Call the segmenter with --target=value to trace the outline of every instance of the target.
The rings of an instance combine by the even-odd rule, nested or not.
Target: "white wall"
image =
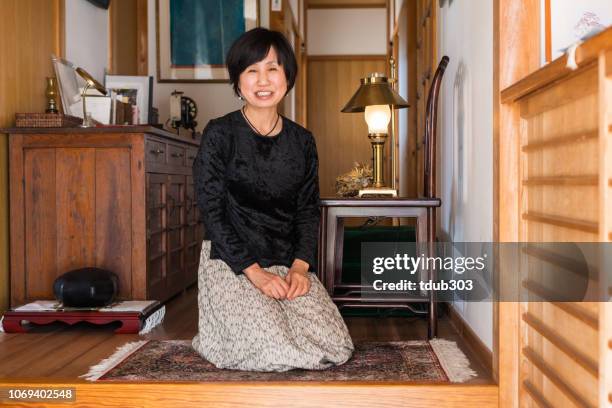
[[[309,55],[377,55],[386,54],[386,12],[385,8],[359,9],[345,9],[308,9],[307,14],[307,33],[308,37],[307,46]]]
[[[440,96],[438,134],[439,138],[438,163],[438,190],[443,203],[440,212],[440,235],[443,240],[459,242],[491,242],[493,238],[493,88],[493,2],[489,0],[456,0],[446,3],[439,11],[438,56],[449,55],[450,61],[444,77]],[[493,312],[491,303],[461,302],[455,301],[453,305],[488,348],[492,348],[492,324]]]
[[[580,1],[572,0],[556,0],[551,3],[551,48],[553,60],[563,55],[565,49],[591,32],[599,31],[604,29],[612,24],[612,1],[608,0],[584,0]],[[542,46],[542,61],[545,60],[545,48]],[[541,40],[543,45],[545,42],[544,31],[543,30]],[[541,0],[542,10],[544,10],[544,0]]]
[[[109,24],[108,11],[97,7],[84,0],[65,0],[65,59],[86,70],[97,80],[103,83],[105,70],[108,64],[109,40]]]
[[[299,26],[300,22],[298,21],[298,17],[300,2],[299,0],[289,0],[289,5],[292,11],[295,23],[298,28],[298,32],[301,36],[302,34],[301,27]]]

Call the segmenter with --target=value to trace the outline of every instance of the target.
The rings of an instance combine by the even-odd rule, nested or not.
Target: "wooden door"
[[[520,135],[520,205],[519,233],[521,242],[598,242],[599,195],[598,112],[597,66],[573,78],[519,100],[523,130]],[[520,331],[521,369],[519,373],[521,405],[528,406],[541,399],[555,406],[572,406],[597,407],[599,366],[599,302],[551,302],[529,301],[520,304]],[[556,271],[560,275],[570,273],[567,269],[573,260],[568,253],[550,248],[540,251],[531,251],[521,254],[521,263],[527,266],[520,283],[525,288],[524,292],[537,300],[546,290],[556,291],[554,282],[547,282],[545,269],[534,265],[547,267],[547,259],[564,265]]]
[[[537,12],[540,2],[506,1],[496,1],[496,55],[499,71],[496,76],[501,104],[496,106],[496,228],[496,235],[500,241],[547,242],[611,242],[611,151],[612,129],[612,30],[603,33],[579,47],[576,54],[577,70],[566,69],[566,56],[539,69],[537,39],[539,35]],[[612,400],[612,331],[610,302],[550,302],[543,301],[500,303],[498,325],[500,403],[506,406],[538,406],[589,407],[608,406]],[[530,267],[533,262],[553,263],[568,273],[583,272],[574,268],[568,253],[559,251],[530,251],[521,253],[519,263],[527,266],[518,278],[517,287],[522,294],[537,299],[551,289],[551,283],[541,279],[540,271]],[[590,258],[590,268],[599,271],[588,280],[588,289],[602,300],[610,297],[609,258]],[[516,270],[505,268],[501,273],[515,274]]]
[[[109,12],[109,59],[110,73],[116,75],[148,75],[148,54],[147,50],[148,46],[147,41],[148,32],[147,27],[147,0],[123,0],[110,2]]]
[[[124,175],[130,173],[131,153],[129,147],[52,147],[53,142],[63,142],[59,138],[38,141],[41,147],[22,148],[22,135],[12,139],[13,160],[17,162],[23,160],[22,175],[12,172],[14,201],[11,213],[15,218],[15,238],[13,242],[13,270],[14,290],[12,302],[14,306],[28,301],[53,298],[53,282],[59,276],[70,270],[87,267],[99,267],[116,273],[119,279],[119,298],[128,299],[132,297],[132,180]],[[14,184],[21,179],[22,183]]]
[[[434,74],[438,64],[436,48],[436,9],[438,5],[436,0],[416,0],[416,7],[416,104],[415,108],[416,124],[416,172],[417,176],[416,183],[416,190],[418,195],[422,195],[424,191],[424,180],[422,176],[424,173],[424,144],[426,109],[426,105],[429,91]]]

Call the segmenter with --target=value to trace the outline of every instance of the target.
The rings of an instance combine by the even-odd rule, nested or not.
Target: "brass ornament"
[[[45,94],[47,98],[47,109],[44,111],[47,113],[59,113],[57,105],[57,94],[58,96],[56,85],[57,82],[55,77],[46,77],[46,89]]]

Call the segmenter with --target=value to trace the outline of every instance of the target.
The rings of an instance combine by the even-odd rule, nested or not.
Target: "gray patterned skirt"
[[[210,241],[206,240],[202,246],[198,276],[198,289],[199,325],[198,334],[192,339],[192,346],[199,354],[219,368],[258,371],[285,371],[297,368],[319,370],[344,363],[351,357],[354,347],[346,326],[337,308],[316,276],[310,272],[311,288],[307,294],[291,300],[276,300],[261,293],[244,274],[236,275],[225,262],[219,259],[210,259]],[[275,265],[264,269],[282,277],[286,276],[288,267]]]

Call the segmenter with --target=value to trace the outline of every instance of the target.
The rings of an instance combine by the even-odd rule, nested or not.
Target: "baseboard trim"
[[[462,317],[449,302],[442,302],[441,307],[448,313],[451,323],[458,333],[464,340],[467,345],[473,350],[477,357],[491,375],[492,375],[493,367],[492,353],[480,339]]]

